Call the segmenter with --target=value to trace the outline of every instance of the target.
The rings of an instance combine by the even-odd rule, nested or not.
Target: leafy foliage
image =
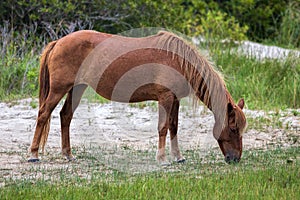
[[[227,13],[231,16],[233,16],[243,25],[247,25],[249,28],[247,35],[250,39],[258,41],[262,41],[268,39],[275,39],[278,33],[277,31],[280,25],[282,18],[287,6],[289,0],[271,0],[273,1],[265,0],[227,0],[225,1],[217,1],[220,9]]]
[[[0,2],[0,20],[9,23],[11,29],[19,31],[30,28],[36,34],[49,36],[53,40],[76,30],[83,29],[94,29],[101,31],[112,33],[118,33],[132,28],[149,27],[163,27],[175,30],[190,35],[195,35],[207,31],[205,26],[202,27],[203,19],[206,19],[207,13],[217,14],[223,18],[218,20],[218,24],[211,24],[216,26],[224,21],[225,24],[230,22],[230,25],[234,25],[231,30],[238,26],[236,21],[233,16],[227,18],[227,14],[213,11],[207,12],[212,9],[210,4],[203,1],[189,0],[159,0],[153,1],[149,0],[137,1],[118,0],[114,1],[105,0],[91,1],[78,0],[74,1],[61,1],[53,0],[47,1],[29,0],[14,0],[7,2]],[[241,31],[237,28],[236,32]]]
[[[242,27],[238,24],[233,16],[227,18],[227,14],[220,11],[208,11],[207,15],[206,17],[201,19],[201,29],[200,33],[205,36],[208,40],[212,38],[215,39],[230,39],[234,41],[240,41],[246,39],[246,33],[248,29],[248,27],[246,26]]]
[[[122,0],[118,0],[112,2],[108,0],[88,1],[81,0],[71,1],[46,0],[41,1],[37,0],[13,0],[6,2],[1,2],[0,6],[1,10],[0,17],[1,21],[8,21],[13,29],[20,31],[30,28],[39,35],[43,35],[47,34],[52,40],[56,39],[76,30],[83,29],[90,29],[94,28],[106,32],[117,32],[125,29],[129,26],[124,19],[125,18],[130,15],[131,9],[126,5],[126,1]]]
[[[294,1],[290,2],[283,16],[281,25],[280,26],[279,30],[278,39],[279,43],[283,44],[290,47],[300,47],[300,1]]]
[[[144,0],[140,1],[128,0],[118,0],[114,1],[106,0],[88,1],[82,0],[68,1],[48,0],[50,1],[26,0],[0,1],[0,21],[9,23],[10,28],[20,32],[30,28],[30,30],[39,35],[49,37],[53,40],[76,30],[83,29],[94,29],[100,31],[112,33],[118,33],[132,28],[149,27],[163,27],[175,30],[190,35],[209,34],[220,35],[234,39],[244,39],[246,36],[253,40],[259,41],[276,39],[281,36],[280,41],[284,43],[284,40],[293,34],[293,43],[299,46],[299,37],[294,36],[294,34],[298,34],[298,18],[299,2],[295,0],[276,0],[272,1],[264,0],[228,0],[224,1],[210,0],[201,1],[195,0]],[[223,27],[219,31],[218,27]]]

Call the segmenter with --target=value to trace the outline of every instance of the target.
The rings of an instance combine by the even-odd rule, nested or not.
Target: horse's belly
[[[171,92],[179,99],[180,99],[189,95],[190,91],[189,85],[184,83],[180,84],[177,83],[171,86],[167,87],[166,86],[154,83],[148,83],[144,85],[136,86],[138,85],[127,83],[129,84],[124,84],[116,86],[116,85],[112,86],[112,85],[103,84],[103,85],[98,87],[96,91],[100,95],[107,99],[118,102],[130,103],[151,100],[158,100],[162,97],[167,93]]]

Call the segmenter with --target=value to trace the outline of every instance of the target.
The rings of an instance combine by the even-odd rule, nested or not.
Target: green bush
[[[289,0],[271,0],[273,1],[267,0],[227,0],[225,1],[216,1],[219,7],[223,12],[227,13],[231,16],[234,16],[242,26],[248,25],[249,29],[247,35],[250,39],[256,41],[260,42],[266,40],[273,40],[277,37],[278,31],[283,14],[285,11],[288,4]]]
[[[69,1],[63,1],[53,0],[47,1],[27,0],[0,1],[0,21],[10,23],[10,28],[20,32],[29,27],[36,32],[37,35],[50,37],[52,39],[56,39],[76,30],[85,29],[94,29],[100,31],[112,33],[119,33],[133,28],[148,27],[163,27],[175,30],[182,33],[190,35],[194,35],[208,31],[204,28],[209,25],[213,28],[219,26],[220,16],[222,21],[222,26],[228,26],[229,30],[227,35],[233,36],[233,39],[245,38],[244,34],[252,40],[259,41],[271,41],[281,36],[287,36],[279,40],[285,44],[287,39],[292,44],[299,45],[299,40],[296,36],[298,33],[298,14],[299,6],[294,6],[300,3],[295,0],[228,0],[224,1],[210,0],[201,1],[197,0],[143,0],[139,1],[129,0],[119,0],[113,1],[107,0],[87,1],[83,0]],[[218,24],[208,24],[215,16]],[[290,36],[296,39],[290,41]],[[291,19],[293,23],[287,24]],[[248,27],[247,31],[243,27]],[[209,33],[213,32],[210,28]]]
[[[118,0],[112,1],[108,0],[88,1],[83,0],[69,1],[49,0],[45,1],[35,0],[13,0],[9,1],[0,1],[0,20],[9,22],[10,28],[18,32],[24,31],[29,27],[38,35],[50,37],[53,40],[61,37],[76,30],[85,29],[94,29],[105,32],[116,33],[131,28],[130,24],[126,22],[126,19],[131,16],[133,11],[127,3],[129,1],[123,0]]]
[[[200,34],[205,36],[208,40],[229,39],[235,41],[239,41],[247,39],[246,34],[248,27],[246,26],[240,27],[240,26],[237,22],[233,16],[228,17],[226,13],[222,13],[221,11],[216,11],[212,10],[214,11],[208,11],[206,17],[201,19],[200,31],[199,32]]]
[[[288,6],[282,18],[282,21],[279,30],[278,38],[278,43],[290,47],[300,47],[300,2],[298,1],[291,1]]]

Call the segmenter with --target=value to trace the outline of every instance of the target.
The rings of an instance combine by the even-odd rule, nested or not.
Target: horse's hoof
[[[166,167],[171,165],[172,164],[166,161],[163,162],[162,162],[159,164],[163,167]]]
[[[71,156],[66,156],[66,158],[69,162],[73,162],[77,160],[75,157]]]
[[[36,158],[30,158],[28,161],[28,162],[35,163],[40,161],[40,159]]]
[[[179,159],[175,162],[180,163],[185,163],[186,159],[184,158],[180,158],[182,159]]]
[[[69,163],[70,162],[74,162],[78,160],[74,157],[72,158],[68,158]]]

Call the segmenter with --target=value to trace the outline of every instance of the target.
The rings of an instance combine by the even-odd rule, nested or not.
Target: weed
[[[300,114],[300,112],[296,110],[292,110],[292,114],[295,116],[299,116]]]
[[[38,102],[35,100],[31,100],[30,102],[30,106],[34,109],[38,107]]]

